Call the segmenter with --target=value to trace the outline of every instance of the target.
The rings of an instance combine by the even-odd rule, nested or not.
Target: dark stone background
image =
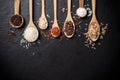
[[[85,36],[82,35],[81,37],[75,37],[69,40],[65,39],[61,41],[57,39],[50,41],[46,40],[46,38],[41,35],[39,39],[40,39],[41,45],[36,44],[31,47],[27,50],[20,46],[20,39],[22,38],[22,34],[29,21],[28,2],[30,0],[21,0],[21,15],[23,15],[25,19],[25,23],[23,27],[19,29],[15,30],[15,35],[16,33],[15,39],[9,39],[9,35],[8,33],[10,29],[10,26],[8,21],[14,12],[13,0],[0,0],[0,80],[107,80],[112,79],[110,80],[115,80],[119,77],[117,73],[119,72],[118,63],[119,65],[118,57],[119,51],[118,53],[119,39],[119,31],[117,19],[119,17],[116,11],[117,8],[119,12],[119,8],[118,5],[113,2],[117,0],[97,0],[97,15],[99,22],[103,22],[104,24],[109,23],[108,29],[106,34],[103,40],[100,41],[101,45],[102,46],[97,46],[97,50],[90,49],[84,46]],[[50,24],[49,27],[50,29],[52,24],[50,22],[53,18],[53,0],[46,0],[46,13],[50,15],[52,17],[48,19],[48,20]],[[63,14],[60,9],[67,6],[66,2],[68,1],[66,0],[58,0],[59,6],[58,17],[59,21],[63,22],[67,14]],[[34,21],[37,21],[41,15],[41,6],[36,3],[42,0],[34,0]],[[72,0],[72,4],[76,6],[74,9],[72,6],[73,15],[78,6],[78,0]],[[91,17],[83,19],[82,18],[83,23],[81,25],[85,22],[89,23]],[[91,0],[89,0],[89,4],[91,5]],[[63,24],[60,23],[60,24],[61,29]],[[35,53],[35,55],[32,54]]]

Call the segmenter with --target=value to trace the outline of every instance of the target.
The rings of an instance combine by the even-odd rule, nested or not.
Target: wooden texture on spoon
[[[88,32],[88,37],[93,41],[97,41],[100,35],[100,26],[96,17],[96,0],[92,0],[92,9],[93,13],[91,21],[89,25]]]
[[[53,3],[54,7],[54,22],[52,26],[51,33],[52,36],[54,37],[58,37],[60,34],[60,30],[57,20],[57,0],[54,0],[54,5]],[[53,28],[58,28],[58,32],[59,30],[58,35],[54,35],[52,31]]]
[[[39,35],[39,33],[36,27],[33,22],[33,9],[32,11],[33,5],[33,0],[29,0],[29,7],[30,19],[29,23],[24,32],[24,38],[29,42],[33,42],[37,40]],[[29,29],[33,30],[34,36],[34,38],[29,38],[25,36],[30,35],[26,33],[27,29]]]
[[[53,27],[58,27],[59,28],[57,20],[57,0],[54,0],[54,22],[52,26]]]
[[[84,0],[79,0],[79,7],[84,7]]]
[[[46,17],[45,14],[45,0],[42,0],[42,10],[41,17]]]
[[[69,38],[73,37],[73,36],[75,32],[75,25],[71,15],[71,0],[68,0],[68,10],[66,19],[64,23],[63,30],[66,37]],[[73,23],[74,30],[72,35],[66,35],[68,34],[64,31],[66,23],[67,22],[70,21]]]
[[[15,10],[14,14],[17,15],[15,14],[19,15],[19,13],[20,7],[19,9],[20,5],[20,0],[14,0],[14,4]]]

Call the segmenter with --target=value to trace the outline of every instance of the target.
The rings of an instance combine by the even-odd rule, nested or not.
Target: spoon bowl
[[[80,18],[84,18],[87,14],[87,10],[83,7],[79,7],[76,11],[76,13]]]
[[[68,38],[72,38],[75,32],[75,26],[73,20],[68,17],[65,21],[64,24],[63,30],[66,37]]]
[[[38,24],[40,29],[43,30],[47,29],[48,27],[48,23],[46,18],[44,17],[40,17],[42,18],[39,18]]]
[[[23,25],[24,21],[24,19],[21,15],[15,14],[17,15],[13,15],[10,19],[9,22],[12,27],[15,28],[19,28]]]
[[[92,23],[89,24],[88,37],[94,42],[98,40],[100,33],[100,27],[98,22],[94,20],[90,22]]]
[[[51,35],[56,38],[57,37],[61,36],[60,35],[60,31],[61,32],[59,27],[52,27],[51,31]],[[54,25],[53,24],[53,26],[54,26]]]
[[[39,35],[38,31],[34,24],[31,23],[30,22],[24,32],[24,34],[23,34],[25,39],[29,42],[33,42],[37,40]]]

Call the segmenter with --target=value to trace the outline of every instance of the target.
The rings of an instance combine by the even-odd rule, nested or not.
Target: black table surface
[[[118,78],[117,72],[119,72],[118,65],[119,64],[118,59],[119,55],[118,57],[119,36],[118,25],[117,21],[118,17],[116,11],[117,7],[119,9],[118,5],[115,6],[113,0],[97,0],[97,15],[99,22],[103,22],[104,24],[109,23],[107,32],[105,36],[102,40],[100,40],[101,45],[96,48],[95,50],[93,49],[88,48],[84,46],[85,36],[81,34],[81,37],[74,36],[72,39],[68,40],[66,38],[61,41],[58,39],[51,40],[47,40],[43,35],[40,35],[39,40],[40,40],[40,44],[36,44],[32,45],[29,49],[26,49],[21,46],[20,45],[20,41],[22,37],[22,34],[29,21],[29,0],[21,0],[21,14],[25,19],[25,23],[22,28],[18,29],[15,30],[15,39],[10,39],[9,36],[10,25],[9,22],[9,18],[13,15],[14,11],[14,0],[0,0],[0,75],[0,80],[53,80],[106,80],[110,79],[114,80]],[[62,13],[61,10],[62,7],[67,7],[67,0],[58,0],[58,18],[60,27],[62,28],[63,24],[64,21],[66,17],[66,13]],[[41,0],[34,0],[34,19],[35,25],[41,14]],[[49,24],[49,28],[50,30],[52,23],[49,21],[53,20],[53,0],[46,0],[46,14],[50,14],[50,18],[48,18]],[[72,11],[72,15],[74,15],[76,10],[78,7],[78,0],[72,0]],[[91,17],[86,18],[80,20],[82,21],[81,25],[85,22],[89,23]],[[85,4],[89,4],[91,7],[91,0],[85,0]],[[84,29],[84,26],[81,27]],[[40,4],[37,3],[39,2]]]

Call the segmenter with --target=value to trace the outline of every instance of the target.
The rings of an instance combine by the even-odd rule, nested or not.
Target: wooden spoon
[[[55,37],[59,37],[61,32],[61,31],[57,22],[57,0],[54,0],[54,4],[53,2],[54,6],[54,22],[52,26],[51,33],[52,36]]]
[[[47,29],[48,25],[48,24],[45,14],[45,0],[42,0],[42,10],[41,17],[40,17],[38,22],[39,28],[43,30]]]
[[[76,14],[80,17],[82,18],[86,16],[87,15],[87,11],[84,7],[84,0],[79,0],[79,8],[76,10]]]
[[[37,40],[39,35],[39,33],[36,27],[33,22],[33,16],[32,18],[33,13],[31,12],[33,12],[32,7],[33,9],[32,3],[33,5],[33,0],[29,0],[29,7],[30,19],[29,23],[24,32],[24,34],[23,34],[25,39],[29,42],[33,42]]]
[[[88,32],[88,36],[93,42],[98,40],[98,39],[100,35],[100,26],[97,20],[96,15],[96,0],[92,0],[92,9],[93,13],[91,21],[89,25]]]
[[[15,28],[19,28],[23,25],[24,21],[24,18],[19,14],[20,4],[20,0],[14,0],[14,6],[15,10],[14,15],[10,18],[9,22],[12,27]]]
[[[73,36],[75,32],[75,25],[72,18],[71,13],[71,0],[68,0],[68,10],[66,19],[64,23],[63,30],[66,37],[69,38],[73,37]]]

